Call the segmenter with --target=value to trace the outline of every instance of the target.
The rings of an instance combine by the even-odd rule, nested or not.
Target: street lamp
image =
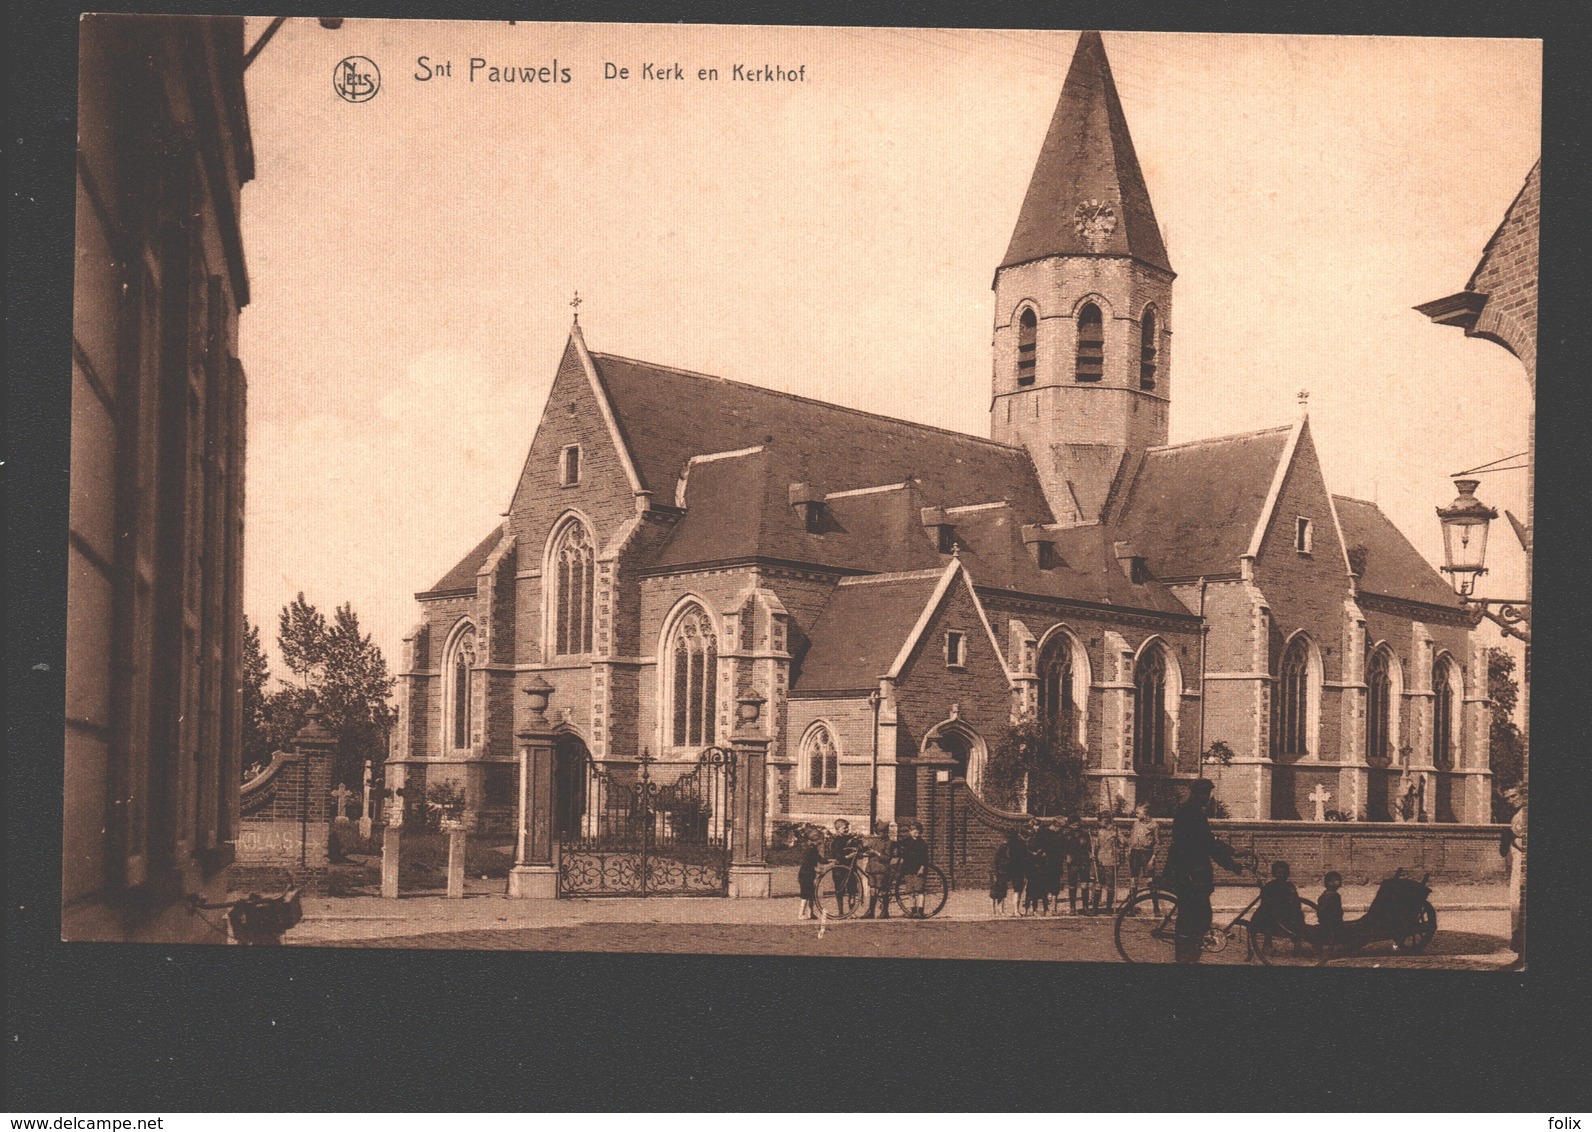
[[[1462,475],[1453,479],[1459,496],[1448,506],[1435,509],[1443,532],[1444,564],[1441,569],[1452,576],[1455,591],[1461,598],[1473,626],[1486,617],[1499,626],[1503,634],[1530,644],[1530,602],[1525,600],[1479,598],[1473,597],[1477,579],[1486,572],[1485,563],[1489,526],[1499,512],[1474,497],[1479,480]]]
[[[1474,497],[1480,480],[1468,478],[1456,478],[1454,484],[1460,495],[1447,507],[1436,510],[1442,527],[1444,558],[1443,571],[1452,575],[1455,589],[1460,596],[1467,599],[1473,594],[1477,578],[1486,572],[1485,561],[1489,524],[1498,517],[1498,512]]]

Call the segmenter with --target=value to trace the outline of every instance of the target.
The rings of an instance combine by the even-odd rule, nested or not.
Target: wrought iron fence
[[[582,752],[578,766],[561,768],[557,778],[565,795],[555,802],[559,851],[559,893],[568,896],[724,895],[727,891],[732,829],[730,817],[736,758],[732,752],[711,746],[690,760],[662,760],[645,753],[635,759],[595,761]]]

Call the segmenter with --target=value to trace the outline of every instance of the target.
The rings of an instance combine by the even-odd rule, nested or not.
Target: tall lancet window
[[[1016,380],[1019,386],[1030,386],[1035,382],[1037,357],[1037,316],[1033,308],[1029,307],[1023,310],[1019,318],[1018,346]]]
[[[1134,763],[1136,767],[1145,768],[1159,767],[1166,762],[1167,702],[1167,667],[1163,650],[1157,646],[1146,649],[1139,659],[1135,669]]]
[[[1431,761],[1439,769],[1452,769],[1454,765],[1453,747],[1455,698],[1453,686],[1455,677],[1455,667],[1450,657],[1444,655],[1439,658],[1433,668],[1432,676],[1433,692],[1433,719]]]
[[[1065,744],[1075,738],[1073,693],[1073,661],[1071,643],[1064,634],[1056,633],[1045,645],[1038,662],[1038,700],[1039,716],[1053,736]]]
[[[1075,379],[1079,382],[1100,382],[1103,376],[1104,343],[1103,318],[1099,307],[1093,303],[1086,303],[1080,310],[1077,317],[1077,341],[1075,363]]]
[[[1295,637],[1286,650],[1280,664],[1274,721],[1276,728],[1276,753],[1282,760],[1291,761],[1309,755],[1311,679],[1310,650],[1308,639],[1302,634]]]
[[[593,641],[594,553],[590,536],[584,524],[578,520],[571,520],[558,536],[551,561],[553,567],[555,592],[552,608],[555,619],[555,652],[560,655],[590,653]]]
[[[1140,388],[1144,390],[1154,390],[1156,386],[1156,378],[1158,362],[1158,328],[1155,307],[1146,308],[1142,319],[1141,333]]]
[[[1386,649],[1377,649],[1372,653],[1367,666],[1366,753],[1368,759],[1386,761],[1391,758],[1391,713],[1393,688],[1390,657]]]
[[[694,604],[687,607],[675,623],[667,653],[670,660],[670,738],[674,747],[694,747],[712,743],[714,739],[714,721],[716,710],[716,635],[711,621],[705,610]]]
[[[466,625],[454,637],[445,670],[449,681],[447,711],[450,723],[451,747],[456,750],[465,749],[471,745],[473,725],[473,707],[471,691],[472,672],[476,662],[476,634],[473,626]]]

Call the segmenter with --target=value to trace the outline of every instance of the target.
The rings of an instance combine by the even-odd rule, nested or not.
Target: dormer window
[[[1103,349],[1104,343],[1103,320],[1100,308],[1093,303],[1086,303],[1080,310],[1077,317],[1077,340],[1075,362],[1075,381],[1082,383],[1097,383],[1103,379]]]
[[[1295,549],[1299,555],[1311,555],[1313,546],[1313,525],[1311,519],[1304,517],[1296,517]]]
[[[791,484],[788,493],[789,503],[801,518],[804,528],[808,533],[821,534],[825,532],[824,515],[824,495],[806,482]]]
[[[1035,382],[1037,355],[1037,316],[1033,308],[1025,308],[1020,315],[1019,325],[1016,380],[1017,386],[1029,386]]]
[[[945,641],[945,659],[947,668],[958,669],[966,669],[966,633],[956,630],[946,632]]]
[[[574,486],[580,482],[582,467],[581,448],[577,445],[570,445],[563,448],[560,453],[559,472],[560,484],[565,487]]]
[[[1155,389],[1158,358],[1157,320],[1154,307],[1150,307],[1145,310],[1141,325],[1140,389],[1148,391]]]

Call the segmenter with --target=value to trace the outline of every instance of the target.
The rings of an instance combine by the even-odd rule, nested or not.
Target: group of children
[[[1120,867],[1126,863],[1129,880],[1128,900],[1147,884],[1159,844],[1159,828],[1146,806],[1140,806],[1129,829],[1121,830],[1110,810],[1101,809],[1095,829],[1086,829],[1077,817],[1032,818],[998,849],[992,864],[989,892],[993,916],[1016,915],[1061,915],[1061,888],[1067,888],[1068,914],[1079,915],[1079,894],[1083,897],[1082,915],[1111,914],[1115,909]],[[816,918],[817,878],[824,864],[855,864],[860,856],[873,859],[867,915],[889,916],[887,895],[893,879],[919,878],[929,859],[920,822],[911,822],[903,839],[894,823],[882,823],[873,844],[851,833],[848,820],[841,818],[827,837],[815,830],[808,839],[797,873],[801,902],[798,919]],[[1316,900],[1318,928],[1306,928],[1301,899],[1287,862],[1276,860],[1271,869],[1272,879],[1262,886],[1251,925],[1266,947],[1277,937],[1300,939],[1319,932],[1321,943],[1331,943],[1343,933],[1342,876],[1336,870],[1325,873],[1323,893]],[[902,890],[915,892],[914,911],[921,916],[921,884],[908,884]]]
[[[895,822],[880,822],[874,838],[865,839],[851,833],[849,820],[839,817],[827,837],[816,829],[808,836],[797,874],[801,903],[798,920],[819,918],[819,873],[825,865],[842,864],[856,868],[861,860],[860,875],[852,874],[845,883],[866,886],[865,896],[867,903],[863,918],[889,918],[893,888],[908,898],[907,917],[924,919],[924,877],[929,861],[928,847],[922,836],[922,824],[913,820],[902,837]]]
[[[1101,809],[1095,829],[1086,829],[1078,817],[1032,818],[999,848],[992,863],[989,892],[993,916],[1011,915],[1014,902],[1016,915],[1062,915],[1060,893],[1065,886],[1068,895],[1067,914],[1080,915],[1079,896],[1083,897],[1082,915],[1110,914],[1114,910],[1121,866],[1127,864],[1130,883],[1129,898],[1143,886],[1159,844],[1159,828],[1145,806],[1140,806],[1128,831],[1120,829],[1111,810]]]

